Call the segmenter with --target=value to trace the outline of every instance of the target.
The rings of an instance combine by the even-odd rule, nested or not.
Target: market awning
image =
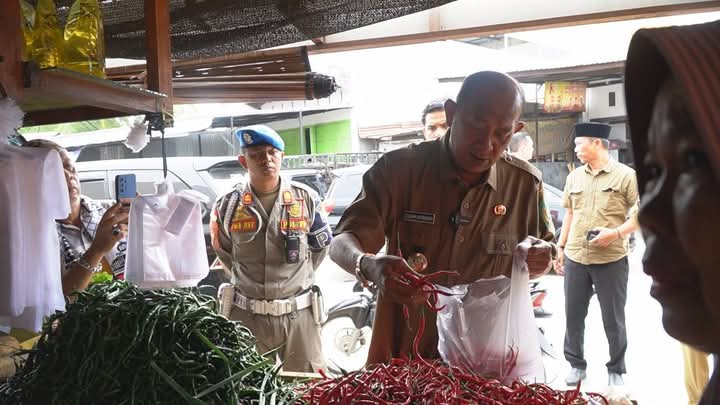
[[[217,56],[269,48],[291,43],[304,41],[357,28],[436,7],[448,3],[453,0],[315,0],[311,1],[291,0],[255,0],[251,1],[225,0],[169,0],[169,6],[171,27],[172,57],[176,59]],[[146,58],[145,42],[144,0],[113,0],[101,2],[104,15],[104,26],[108,57],[123,58]],[[64,21],[74,0],[56,0],[60,19]]]

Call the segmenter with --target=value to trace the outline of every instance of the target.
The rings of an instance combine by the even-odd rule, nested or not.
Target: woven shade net
[[[316,38],[403,16],[448,3],[453,0],[194,0],[169,0],[173,58],[182,59],[233,54],[273,47]],[[113,0],[101,2],[103,10],[107,57],[116,58],[145,58],[144,0]],[[56,0],[60,19],[63,23],[74,0]]]

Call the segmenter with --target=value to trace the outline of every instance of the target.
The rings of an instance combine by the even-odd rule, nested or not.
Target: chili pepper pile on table
[[[309,388],[302,396],[302,400],[309,404],[332,405],[369,404],[470,404],[504,405],[508,404],[543,405],[609,404],[601,394],[580,392],[580,385],[570,391],[557,391],[544,384],[528,384],[517,380],[506,386],[496,379],[479,376],[466,369],[448,366],[439,360],[426,360],[419,355],[418,348],[419,341],[424,331],[424,316],[421,316],[413,345],[413,358],[394,358],[387,364],[374,364],[362,370],[349,373],[333,380],[322,373],[324,379]],[[404,276],[396,279],[402,284],[420,287],[429,294],[426,305],[429,309],[437,312],[444,308],[436,306],[438,294],[448,294],[433,285],[432,280],[452,272],[438,272],[423,276],[409,271]],[[514,368],[517,352],[511,350],[507,365],[508,369]],[[405,305],[403,311],[405,318],[409,319],[409,310]]]
[[[91,285],[87,290],[75,294],[75,301],[67,304],[67,309],[52,316],[44,324],[42,334],[35,348],[29,351],[27,359],[15,376],[0,385],[0,404],[222,404],[239,404],[264,402],[288,402],[295,394],[290,385],[277,378],[277,368],[256,351],[254,338],[248,329],[213,312],[215,303],[212,297],[199,294],[193,289],[155,290],[141,290],[123,281]]]

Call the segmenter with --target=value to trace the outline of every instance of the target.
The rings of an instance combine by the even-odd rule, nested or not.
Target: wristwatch
[[[363,287],[367,288],[370,284],[370,282],[361,270],[360,265],[363,258],[367,256],[375,256],[370,253],[361,253],[357,258],[355,263],[355,267],[354,271],[357,279],[359,280]]]
[[[102,260],[98,262],[95,266],[91,266],[83,255],[82,255],[74,262],[77,264],[81,267],[92,273],[98,273],[102,272],[103,268],[102,264]]]

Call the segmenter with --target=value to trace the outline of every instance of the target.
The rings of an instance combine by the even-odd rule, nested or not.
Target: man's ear
[[[525,128],[526,124],[526,123],[522,121],[518,121],[515,126],[514,131],[513,133],[517,133],[521,131]]]
[[[453,100],[449,99],[445,101],[444,105],[446,116],[446,122],[448,126],[452,126],[452,123],[454,119],[455,114],[457,110],[457,105]]]
[[[245,158],[244,154],[240,154],[242,155],[238,155],[238,160],[242,167],[246,169],[248,168],[247,163],[246,156]]]

